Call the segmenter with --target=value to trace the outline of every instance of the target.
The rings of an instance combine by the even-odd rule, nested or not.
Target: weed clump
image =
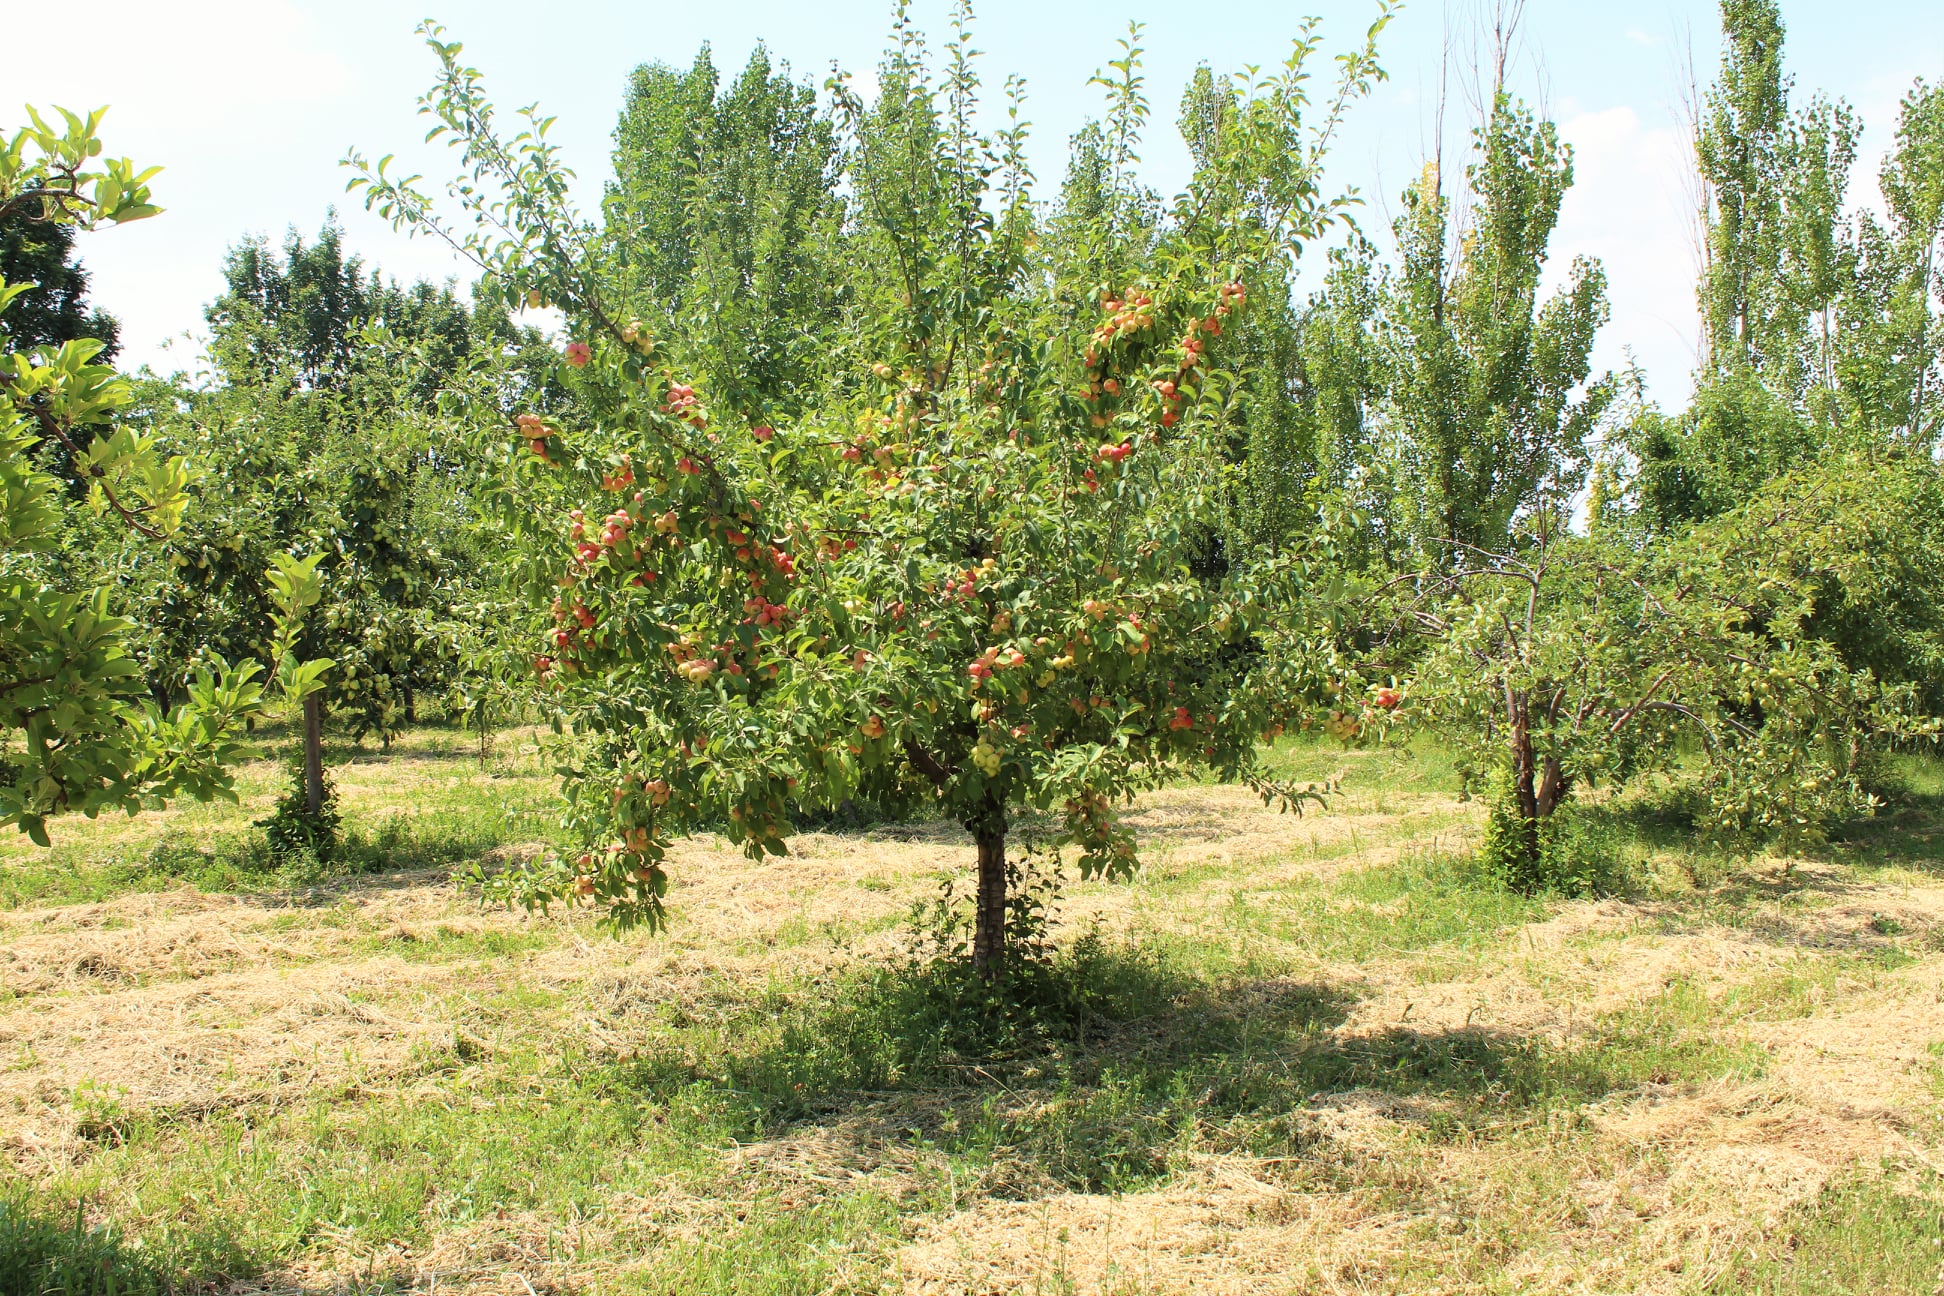
[[[1623,872],[1619,843],[1611,829],[1578,815],[1570,799],[1549,814],[1532,821],[1522,815],[1508,775],[1501,775],[1494,787],[1487,821],[1477,857],[1480,870],[1511,890],[1526,895],[1552,894],[1576,898],[1613,893],[1620,889]]]
[[[289,763],[286,790],[278,799],[270,816],[255,824],[264,830],[270,855],[280,861],[314,862],[319,865],[328,864],[342,841],[342,820],[334,781],[326,767],[322,775],[323,795],[319,809],[313,814],[308,808],[303,755],[300,748]]]
[[[161,1296],[168,1289],[162,1274],[139,1249],[130,1245],[112,1225],[89,1226],[79,1203],[70,1216],[38,1207],[22,1196],[0,1196],[0,1296]]]

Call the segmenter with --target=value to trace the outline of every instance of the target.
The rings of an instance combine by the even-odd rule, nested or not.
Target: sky
[[[110,153],[165,168],[153,183],[161,217],[82,237],[94,302],[121,318],[124,364],[193,372],[199,361],[203,306],[220,292],[223,252],[247,234],[313,233],[336,205],[351,249],[395,278],[471,278],[443,248],[397,234],[345,192],[345,152],[391,153],[435,181],[451,173],[450,154],[424,141],[415,103],[437,66],[414,31],[424,11],[381,0],[92,0],[78,49],[0,72],[0,130],[22,103],[110,109],[102,130]],[[1663,405],[1685,400],[1695,349],[1693,218],[1682,102],[1691,71],[1705,84],[1718,64],[1719,37],[1714,0],[1527,0],[1512,87],[1551,116],[1575,151],[1576,178],[1552,244],[1548,281],[1560,283],[1575,256],[1599,257],[1609,275],[1612,316],[1595,350],[1596,370],[1638,361]],[[705,41],[727,79],[760,40],[797,75],[821,83],[835,64],[867,84],[884,46],[891,8],[878,0],[721,0],[705,5],[648,0],[447,0],[436,13],[504,109],[535,103],[559,119],[554,132],[591,208],[609,171],[610,138],[631,68],[648,61],[688,64]],[[1041,195],[1055,193],[1070,135],[1104,106],[1089,77],[1115,56],[1130,19],[1142,22],[1149,96],[1156,112],[1144,158],[1149,183],[1169,194],[1187,178],[1188,158],[1171,126],[1181,87],[1201,61],[1223,72],[1280,61],[1306,13],[1320,16],[1328,53],[1354,45],[1376,12],[1370,0],[983,0],[974,36],[993,103],[1008,72],[1025,76]],[[1468,111],[1462,92],[1487,0],[1407,0],[1380,44],[1389,79],[1356,111],[1332,156],[1330,180],[1362,195],[1361,222],[1384,248],[1399,195],[1432,150],[1443,97],[1447,159],[1462,142]],[[1917,76],[1944,77],[1944,8],[1934,0],[1782,0],[1798,102],[1816,90],[1850,101],[1867,125],[1852,198],[1874,206],[1877,163],[1894,133],[1897,103]],[[914,0],[913,14],[938,44],[947,32],[945,0]],[[0,0],[0,19],[26,17],[42,0]]]

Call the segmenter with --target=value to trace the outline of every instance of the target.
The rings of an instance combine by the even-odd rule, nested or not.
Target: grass
[[[333,877],[443,868],[478,858],[498,846],[550,837],[557,817],[552,773],[540,755],[536,735],[525,731],[500,738],[494,758],[481,766],[475,737],[457,729],[426,727],[405,732],[387,751],[334,743],[327,754],[346,814],[344,845],[329,866],[275,859],[254,821],[267,817],[286,775],[276,761],[264,760],[244,767],[236,781],[237,802],[185,803],[139,816],[60,822],[52,849],[39,851],[24,839],[0,839],[0,907],[102,901],[118,896],[188,886],[203,892],[238,893],[287,890],[325,882]]]
[[[425,729],[335,771],[358,848],[332,873],[296,876],[257,865],[250,822],[267,808],[272,771],[246,771],[243,806],[73,827],[50,854],[0,854],[0,1103],[14,1132],[0,1171],[0,1255],[42,1265],[39,1291],[116,1269],[120,1291],[230,1284],[236,1290],[497,1290],[683,1293],[1290,1290],[1822,1292],[1930,1290],[1939,1275],[1937,1185],[1915,1168],[1934,1146],[1944,1014],[1929,989],[1944,970],[1944,887],[1929,887],[1923,838],[1944,810],[1916,796],[1880,825],[1803,859],[1666,863],[1682,849],[1651,810],[1601,810],[1626,885],[1607,899],[1517,896],[1482,875],[1465,854],[1478,810],[1453,799],[1449,762],[1287,744],[1274,754],[1285,776],[1336,780],[1328,811],[1296,822],[1206,787],[1160,793],[1138,818],[1152,865],[1132,884],[1070,883],[1048,952],[1006,1001],[925,953],[941,935],[934,888],[966,852],[951,833],[826,834],[767,864],[699,844],[676,858],[671,932],[612,940],[575,915],[481,914],[446,872],[549,833],[549,785],[538,752],[504,740],[500,764],[480,771],[461,735]]]
[[[165,1276],[148,1256],[126,1246],[114,1228],[89,1226],[80,1210],[56,1215],[35,1204],[26,1193],[16,1192],[0,1198],[0,1296],[159,1296],[165,1289]]]
[[[1724,1264],[1721,1272],[1704,1290],[1746,1296],[1848,1296],[1851,1292],[1916,1293],[1935,1291],[1944,1280],[1944,1187],[1932,1173],[1904,1185],[1890,1177],[1850,1180],[1832,1186],[1791,1213],[1778,1247]]]

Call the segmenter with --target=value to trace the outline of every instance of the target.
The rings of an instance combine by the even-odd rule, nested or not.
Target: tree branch
[[[936,788],[942,791],[948,781],[958,772],[956,768],[943,764],[915,739],[908,738],[903,741],[903,749],[913,765],[933,783]]]
[[[106,472],[97,464],[88,469],[89,475],[111,507],[120,515],[129,527],[150,540],[160,541],[166,538],[167,533],[142,522],[137,511],[131,510],[121,502],[106,479]],[[45,409],[35,408],[33,412],[39,425],[65,448],[78,465],[83,452]]]

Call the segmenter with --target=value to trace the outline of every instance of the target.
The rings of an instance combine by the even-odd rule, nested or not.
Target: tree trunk
[[[1539,819],[1548,818],[1570,793],[1572,784],[1571,776],[1566,773],[1557,757],[1549,756],[1544,760],[1536,797],[1536,808]]]
[[[1544,839],[1543,826],[1571,791],[1572,778],[1555,754],[1538,758],[1531,738],[1528,700],[1508,686],[1506,696],[1509,735],[1508,745],[1512,761],[1512,791],[1517,813],[1517,848],[1523,869],[1536,873],[1540,865]]]
[[[1007,901],[1007,876],[1005,850],[1007,825],[1001,813],[974,830],[977,847],[978,875],[975,928],[972,958],[974,969],[986,980],[994,979],[1003,968],[1005,952]]]
[[[1539,821],[1541,814],[1535,755],[1532,745],[1525,698],[1513,692],[1508,683],[1507,691],[1509,744],[1513,760],[1513,791],[1518,811],[1520,832],[1519,849],[1527,868],[1537,868],[1540,850]]]
[[[314,693],[304,698],[304,779],[306,811],[313,819],[322,814],[324,799],[322,744],[322,696]]]

